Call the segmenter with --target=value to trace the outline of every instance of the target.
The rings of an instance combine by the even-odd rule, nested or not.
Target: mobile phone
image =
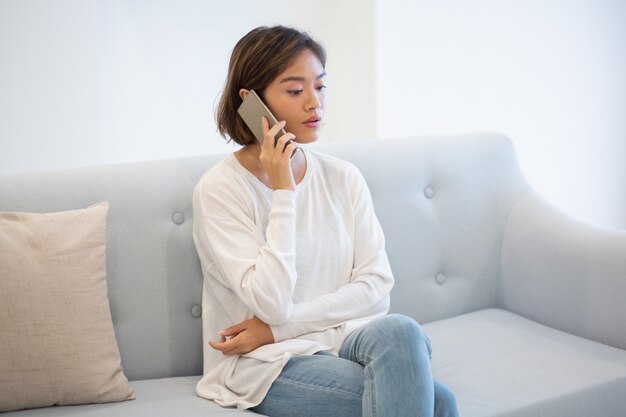
[[[278,121],[254,90],[249,90],[248,94],[239,107],[237,111],[256,138],[262,145],[263,141],[263,134],[261,116],[265,116],[269,123],[269,128],[272,128]],[[282,128],[276,136],[277,138],[287,133]]]

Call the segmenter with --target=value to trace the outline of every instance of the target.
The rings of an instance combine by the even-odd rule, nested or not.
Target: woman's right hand
[[[246,354],[264,345],[274,343],[274,337],[270,326],[263,322],[255,316],[251,319],[243,321],[237,324],[219,332],[220,338],[219,342],[210,341],[209,344],[212,348],[220,351],[227,356],[239,354]]]
[[[271,188],[274,190],[280,189],[295,190],[296,186],[291,164],[291,155],[299,145],[293,140],[296,136],[289,132],[275,140],[275,137],[281,129],[283,129],[286,123],[284,120],[277,123],[270,129],[268,120],[262,116],[262,126],[264,138],[259,159],[262,166],[269,178],[271,183]]]

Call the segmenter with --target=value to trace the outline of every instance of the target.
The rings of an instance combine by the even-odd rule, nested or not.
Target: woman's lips
[[[319,127],[321,123],[321,119],[317,118],[310,118],[310,119],[303,123],[306,127],[313,128],[317,128]]]

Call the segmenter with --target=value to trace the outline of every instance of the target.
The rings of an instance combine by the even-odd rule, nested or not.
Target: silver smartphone
[[[239,107],[237,111],[259,142],[263,144],[263,134],[261,116],[265,116],[269,123],[270,128],[278,122],[271,112],[263,102],[254,90],[249,90],[249,93]],[[277,138],[287,133],[282,128],[276,136]]]

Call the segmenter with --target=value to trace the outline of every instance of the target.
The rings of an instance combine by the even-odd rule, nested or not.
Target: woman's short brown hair
[[[311,50],[325,67],[326,55],[323,47],[305,32],[283,26],[262,26],[252,30],[239,40],[233,50],[230,60],[226,85],[220,99],[216,115],[217,126],[220,133],[228,141],[232,140],[241,145],[248,145],[254,143],[256,139],[243,120],[237,115],[237,110],[242,101],[239,92],[241,88],[254,89],[263,99],[263,94],[270,83],[284,71],[303,50],[307,49]]]

